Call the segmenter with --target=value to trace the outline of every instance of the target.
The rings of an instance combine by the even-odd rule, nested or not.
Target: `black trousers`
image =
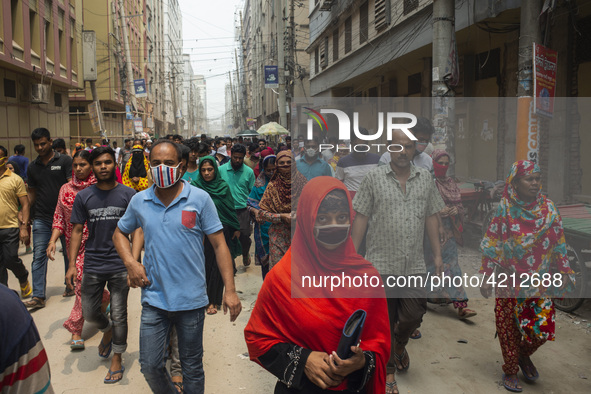
[[[18,256],[19,242],[19,228],[9,228],[5,229],[0,229],[0,283],[7,285],[8,279],[8,275],[7,270],[11,270],[20,282],[18,283],[23,283],[27,281],[29,273],[26,269],[22,261]]]

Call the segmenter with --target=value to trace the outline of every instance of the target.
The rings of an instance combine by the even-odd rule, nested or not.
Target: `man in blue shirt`
[[[15,161],[19,166],[21,175],[26,183],[27,181],[27,171],[29,163],[29,159],[24,156],[25,152],[25,145],[19,144],[14,147],[14,153],[16,153],[7,160],[11,161]]]
[[[334,176],[332,169],[328,163],[320,158],[318,149],[319,145],[318,137],[315,137],[311,140],[307,140],[305,143],[305,150],[303,156],[296,161],[298,171],[304,175],[309,180],[319,176]]]
[[[203,239],[206,235],[214,248],[218,265],[225,287],[223,300],[224,314],[229,308],[231,322],[235,321],[241,310],[241,304],[235,289],[231,256],[224,237],[215,205],[207,193],[180,179],[181,152],[179,146],[168,140],[161,140],[154,145],[151,152],[150,163],[154,186],[135,195],[112,238],[127,269],[130,286],[142,288],[142,311],[140,333],[140,358],[141,370],[154,393],[175,392],[174,384],[165,369],[164,356],[171,328],[175,326],[178,334],[179,350],[183,373],[183,386],[186,393],[204,393],[203,348],[203,331],[204,313],[207,302]],[[143,265],[134,259],[128,237],[133,231],[141,227],[144,239],[134,241],[134,249],[136,244],[145,244],[145,256]]]
[[[243,263],[246,268],[251,263],[249,253],[251,243],[250,234],[251,236],[250,216],[247,207],[247,200],[256,180],[253,169],[243,163],[246,153],[246,147],[241,144],[236,144],[231,151],[231,160],[219,168],[221,177],[227,182],[234,200],[238,218],[240,225],[240,235],[239,240],[241,244],[242,250]]]

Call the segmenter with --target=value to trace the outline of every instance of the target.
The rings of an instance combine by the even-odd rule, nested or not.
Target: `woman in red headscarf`
[[[311,180],[304,188],[299,199],[297,224],[291,248],[267,276],[259,293],[256,304],[245,330],[245,337],[251,359],[278,377],[275,393],[298,393],[351,392],[383,393],[385,388],[386,364],[390,354],[390,328],[384,291],[379,274],[371,264],[356,253],[350,234],[351,201],[346,189],[340,181],[330,177],[318,177]],[[352,313],[360,309],[366,311],[366,319],[359,346],[350,347],[353,355],[344,361],[335,353],[345,325]],[[322,278],[328,275],[333,277],[370,278],[365,286],[354,287],[355,280],[332,289],[329,282],[322,287],[306,286],[306,278]]]

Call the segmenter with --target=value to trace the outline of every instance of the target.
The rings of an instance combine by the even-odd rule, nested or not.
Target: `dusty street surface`
[[[408,348],[412,365],[408,372],[397,376],[401,393],[481,393],[508,392],[500,385],[502,359],[499,345],[494,336],[493,299],[483,300],[476,289],[467,289],[471,299],[469,307],[479,313],[468,322],[457,320],[453,307],[430,305],[421,328],[423,338],[411,341]],[[140,290],[131,289],[129,299],[129,335],[127,352],[122,356],[126,369],[122,382],[112,385],[104,385],[103,379],[111,362],[98,357],[97,348],[102,334],[90,326],[85,327],[83,336],[86,340],[86,350],[74,353],[69,348],[70,335],[62,326],[72,307],[74,298],[62,298],[63,286],[63,259],[50,262],[48,273],[47,307],[32,313],[47,351],[51,367],[53,387],[57,393],[149,393],[149,387],[140,371],[139,352]],[[204,334],[204,360],[206,379],[206,394],[236,393],[255,394],[273,392],[275,378],[244,356],[246,349],[243,333],[262,281],[259,268],[253,266],[244,271],[239,257],[236,264],[240,267],[236,281],[244,309],[235,323],[229,323],[229,316],[220,312],[213,316],[206,316]],[[557,342],[545,344],[532,358],[540,373],[540,379],[534,384],[522,383],[525,393],[591,393],[591,302],[587,301],[577,312],[569,315],[559,312],[557,318]],[[475,248],[464,247],[459,261],[466,274],[476,273],[480,263],[480,256]],[[18,290],[18,283],[10,272],[9,287]],[[29,269],[32,258],[32,254],[21,257]]]

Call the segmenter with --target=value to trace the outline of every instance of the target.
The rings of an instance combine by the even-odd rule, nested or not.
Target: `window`
[[[391,18],[391,4],[390,0],[375,0],[375,26],[376,30],[380,30],[390,24]]]
[[[499,75],[500,65],[500,49],[496,48],[489,51],[487,51],[477,54],[474,61],[475,65],[475,80],[478,80],[496,77]]]
[[[323,69],[328,66],[328,37],[329,36],[325,37],[321,45],[320,52],[320,64]]]
[[[317,47],[315,48],[314,61],[314,70],[315,74],[318,74],[319,72],[319,47]]]
[[[421,94],[422,76],[420,72],[419,73],[413,74],[408,76],[408,95]]]
[[[359,11],[360,11],[359,32],[360,30],[359,39],[359,43],[362,44],[368,41],[368,4],[366,1],[365,3],[361,5]]]
[[[54,93],[54,101],[55,107],[62,107],[62,97],[61,93]]]
[[[24,45],[23,19],[22,16],[22,2],[17,0],[11,0],[11,12],[12,34],[12,41],[22,48]]]
[[[16,98],[16,84],[15,80],[8,79],[4,78],[4,95],[5,97]]]
[[[348,17],[345,21],[345,54],[349,53],[351,51],[352,47],[352,21],[351,17]]]
[[[405,15],[417,9],[419,1],[417,0],[404,0],[403,5],[403,14]]]
[[[333,32],[333,62],[335,62],[338,60],[339,56],[339,38],[338,29]]]
[[[39,19],[38,14],[33,10],[29,10],[29,24],[30,32],[31,48],[32,52],[34,52],[39,56],[41,51],[40,44],[40,36]]]

